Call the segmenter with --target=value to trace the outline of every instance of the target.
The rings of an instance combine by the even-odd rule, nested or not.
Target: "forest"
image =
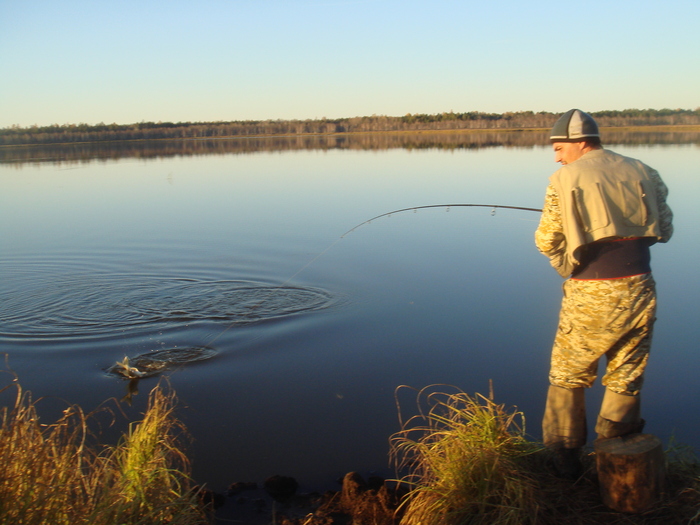
[[[158,140],[104,141],[6,146],[0,148],[0,164],[10,164],[18,168],[27,164],[50,163],[55,165],[84,163],[125,158],[151,159],[211,155],[247,154],[257,152],[276,152],[294,150],[382,150],[400,148],[408,150],[440,149],[446,150],[476,149],[497,147],[516,148],[549,147],[548,130],[534,130],[522,132],[515,130],[478,130],[473,132],[451,132],[435,131],[409,132],[270,135],[244,137]],[[628,145],[694,144],[700,147],[700,127],[677,126],[670,132],[667,126],[631,128],[602,128],[601,137],[605,146]]]
[[[246,137],[301,135],[321,135],[380,132],[471,130],[541,130],[550,128],[561,114],[546,112],[534,112],[530,111],[499,113],[470,112],[458,113],[452,111],[435,114],[410,114],[400,117],[374,115],[370,116],[332,119],[242,121],[192,122],[143,122],[131,124],[70,124],[26,127],[14,126],[0,129],[0,145],[19,145],[170,139],[208,139]],[[603,111],[591,113],[601,127],[700,126],[700,107],[694,110],[680,109],[632,109]]]

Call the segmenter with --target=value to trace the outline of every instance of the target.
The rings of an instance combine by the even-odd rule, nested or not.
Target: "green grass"
[[[493,400],[493,392],[487,397],[477,394],[470,396],[460,391],[453,393],[438,392],[433,385],[417,392],[418,414],[402,424],[402,430],[392,437],[392,456],[399,472],[405,473],[399,481],[409,489],[399,509],[402,525],[522,524],[527,525],[641,524],[645,525],[700,524],[700,463],[693,450],[688,447],[673,445],[667,449],[666,488],[661,501],[644,514],[628,515],[610,510],[602,504],[593,451],[587,451],[582,458],[586,470],[581,478],[573,482],[557,478],[552,471],[550,451],[526,436],[525,416],[515,408],[509,409]]]
[[[94,415],[86,415],[78,405],[68,406],[58,420],[50,425],[41,423],[31,396],[15,381],[10,387],[16,388],[14,405],[0,409],[0,524],[88,524],[93,525],[169,523],[175,525],[207,523],[188,475],[188,461],[178,446],[178,437],[183,429],[173,414],[175,399],[173,392],[165,392],[160,385],[151,391],[147,409],[142,420],[131,424],[128,432],[116,446],[99,446],[89,428]]]

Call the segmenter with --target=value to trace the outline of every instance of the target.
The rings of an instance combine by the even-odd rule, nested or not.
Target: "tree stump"
[[[650,434],[632,434],[628,436],[599,440],[595,442],[596,463],[603,503],[613,510],[629,513],[639,513],[648,509],[660,499],[663,488],[665,473],[665,463],[661,440]]]

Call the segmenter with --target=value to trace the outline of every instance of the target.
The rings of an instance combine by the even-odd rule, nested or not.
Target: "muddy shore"
[[[350,472],[337,482],[338,490],[304,493],[294,478],[280,475],[269,477],[262,485],[252,482],[234,482],[224,493],[204,492],[203,499],[213,510],[213,523],[220,525],[232,523],[241,523],[252,525],[267,525],[271,523],[286,525],[316,524],[321,525],[336,525],[365,522],[381,525],[393,525],[398,523],[397,508],[404,492],[393,482],[377,476],[364,477],[355,472]]]

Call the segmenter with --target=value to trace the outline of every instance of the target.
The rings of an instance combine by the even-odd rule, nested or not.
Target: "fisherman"
[[[649,246],[657,242],[667,242],[673,233],[672,213],[666,202],[668,191],[658,172],[639,161],[602,148],[597,123],[589,114],[573,108],[561,116],[552,129],[550,137],[556,160],[563,166],[550,177],[541,219],[535,235],[536,246],[565,280],[558,328],[552,350],[548,392],[543,423],[543,443],[554,452],[554,466],[560,476],[576,480],[582,472],[580,452],[587,438],[584,390],[595,382],[599,358],[606,356],[607,364],[602,381],[605,391],[595,428],[599,440],[641,432],[644,424],[640,416],[640,391],[650,349],[656,306],[655,284],[651,274]]]

